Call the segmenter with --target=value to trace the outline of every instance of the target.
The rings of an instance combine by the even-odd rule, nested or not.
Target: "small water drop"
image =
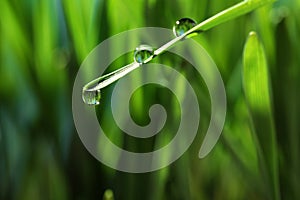
[[[154,50],[151,46],[147,45],[141,45],[137,47],[134,52],[134,61],[138,63],[143,64],[150,61],[153,58]]]
[[[83,90],[82,94],[82,98],[84,102],[85,103],[89,105],[96,105],[100,104],[101,94],[100,90]]]
[[[183,19],[178,20],[173,27],[173,32],[176,37],[178,37],[182,35],[195,26],[197,23],[193,20],[189,18],[181,18]]]

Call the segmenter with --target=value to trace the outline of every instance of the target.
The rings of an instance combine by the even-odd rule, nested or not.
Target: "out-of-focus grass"
[[[147,26],[156,26],[171,28],[175,21],[183,17],[191,17],[199,22],[239,1],[235,0],[226,1],[218,0],[211,1],[205,0],[198,1],[186,0],[169,1],[145,0],[108,1],[100,0],[84,1],[58,0],[33,1],[1,0],[0,5],[0,138],[0,199],[28,199],[49,197],[55,199],[80,199],[103,198],[108,187],[112,190],[115,199],[210,199],[267,199],[270,186],[276,184],[276,180],[272,179],[266,188],[260,172],[260,155],[256,156],[258,144],[267,163],[272,159],[267,150],[272,144],[271,138],[262,138],[260,133],[269,125],[261,121],[248,110],[242,90],[242,52],[247,35],[251,30],[255,30],[265,48],[266,59],[270,70],[270,87],[273,93],[274,111],[267,114],[274,119],[274,131],[278,144],[273,153],[278,154],[279,188],[273,187],[279,191],[282,199],[296,199],[300,197],[299,125],[300,113],[299,69],[300,31],[300,2],[295,0],[279,0],[273,4],[219,26],[194,38],[207,49],[219,68],[226,87],[228,106],[226,122],[223,134],[215,149],[203,161],[197,158],[200,145],[210,119],[210,103],[205,84],[200,76],[195,76],[190,66],[179,57],[166,53],[155,61],[175,67],[187,77],[196,89],[200,101],[201,119],[198,136],[184,156],[170,166],[159,171],[145,174],[129,174],[115,171],[99,163],[85,150],[72,124],[71,103],[72,85],[78,68],[85,57],[98,43],[115,34],[129,29]],[[132,100],[131,111],[134,119],[140,123],[146,123],[149,106],[153,103],[162,103],[172,114],[167,129],[174,127],[179,115],[175,97],[163,89],[150,86],[139,90]],[[130,149],[143,151],[161,146],[172,139],[172,131],[152,140],[140,141],[126,136],[117,128],[112,118],[109,105],[111,86],[103,92],[107,94],[98,114],[105,116],[103,127],[109,129],[110,138],[119,145]],[[129,54],[117,60],[111,68],[117,68],[132,60]],[[251,136],[253,130],[249,119],[252,119],[259,144]],[[272,174],[271,164],[267,164],[266,173]],[[262,81],[260,69],[255,78]],[[264,88],[254,86],[254,93]],[[254,98],[256,94],[249,94],[248,98]],[[264,101],[268,101],[267,97],[262,97]]]
[[[253,124],[253,133],[256,144],[262,172],[262,177],[267,189],[271,190],[270,199],[279,199],[280,193],[279,194],[278,167],[277,143],[275,135],[275,131],[273,115],[271,94],[269,84],[269,76],[266,58],[264,50],[255,32],[250,32],[244,51],[243,74],[243,81],[245,96],[251,116]]]

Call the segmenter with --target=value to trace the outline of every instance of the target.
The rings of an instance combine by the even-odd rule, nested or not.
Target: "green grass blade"
[[[225,22],[245,14],[250,12],[266,4],[274,2],[276,0],[246,0],[226,9],[211,17],[197,25],[188,31],[187,31],[185,35],[187,35],[197,30],[205,31],[218,25]]]
[[[266,186],[272,199],[279,199],[278,169],[277,150],[275,135],[274,121],[273,117],[271,100],[267,62],[263,47],[258,38],[255,32],[251,32],[246,43],[244,50],[244,55],[243,78],[243,82],[245,97],[253,124],[253,131],[256,142],[257,149],[262,171],[262,177],[266,182]]]

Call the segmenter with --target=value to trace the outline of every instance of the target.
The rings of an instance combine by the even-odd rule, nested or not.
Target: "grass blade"
[[[266,58],[263,47],[258,38],[255,32],[251,32],[246,43],[244,50],[244,55],[243,78],[243,82],[245,97],[253,125],[253,133],[256,143],[262,173],[262,177],[266,182],[266,188],[271,199],[279,199],[278,169],[277,150],[275,135],[274,121],[273,117],[269,82],[269,78]]]

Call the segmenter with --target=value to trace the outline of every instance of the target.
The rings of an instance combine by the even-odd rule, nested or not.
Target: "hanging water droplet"
[[[173,32],[176,37],[178,37],[182,35],[195,26],[197,23],[193,20],[189,18],[183,18],[179,20],[178,20],[173,27]]]
[[[101,94],[100,90],[83,90],[82,94],[82,98],[84,102],[85,103],[89,105],[96,105],[100,104]]]
[[[134,61],[138,63],[143,64],[150,61],[153,58],[154,50],[151,46],[147,45],[141,45],[137,47],[134,52]]]

